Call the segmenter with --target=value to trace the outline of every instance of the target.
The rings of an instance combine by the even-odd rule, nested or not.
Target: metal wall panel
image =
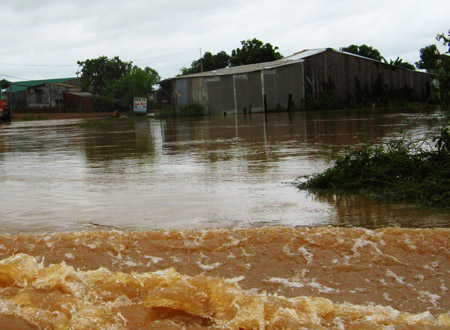
[[[234,94],[236,106],[236,113],[243,113],[248,111],[250,102],[249,99],[249,89],[248,74],[239,74],[233,76],[234,88]]]
[[[262,90],[261,71],[256,71],[258,72],[253,72],[248,74],[249,94],[249,100],[250,104],[248,106],[250,110],[250,108],[255,112],[260,112],[264,111],[263,96]]]
[[[175,91],[177,98],[177,107],[189,104],[189,79],[180,79],[176,81],[176,91]]]

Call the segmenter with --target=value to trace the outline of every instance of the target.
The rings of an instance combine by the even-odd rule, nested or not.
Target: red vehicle
[[[11,122],[11,114],[9,109],[7,105],[7,100],[3,99],[1,99],[0,102],[0,123],[4,122],[9,123]]]

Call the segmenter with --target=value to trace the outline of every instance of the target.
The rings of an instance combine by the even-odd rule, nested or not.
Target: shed
[[[311,108],[335,106],[351,106],[369,102],[380,103],[396,100],[425,102],[430,95],[432,76],[426,73],[406,69],[350,53],[329,48],[322,48],[302,51],[276,61],[228,68],[171,78],[161,82],[161,88],[166,94],[171,95],[171,105],[178,110],[181,106],[191,103],[200,103],[207,107],[214,115],[225,112],[240,113],[251,110],[256,111],[272,110],[280,106],[284,108]]]
[[[304,60],[305,86],[307,97],[316,101],[327,95],[331,95],[342,104],[348,105],[361,99],[400,98],[409,101],[426,101],[430,94],[432,77],[430,74],[418,71],[410,70],[354,54],[329,48],[306,50],[293,54],[285,59]]]
[[[213,114],[232,113],[243,113],[253,111],[263,111],[267,109],[274,109],[278,106],[289,107],[300,106],[304,100],[303,71],[303,60],[291,59],[284,59],[275,61],[227,68],[172,78],[161,82],[161,87],[163,91],[170,95],[172,104],[178,111],[181,106],[193,103],[201,103]]]

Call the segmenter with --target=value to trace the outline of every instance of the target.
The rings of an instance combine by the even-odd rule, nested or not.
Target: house
[[[319,49],[302,51],[276,61],[228,68],[171,78],[161,82],[161,90],[170,95],[171,105],[176,109],[190,103],[202,103],[212,114],[231,113],[244,113],[248,111],[265,111],[280,108],[288,109],[293,108],[307,109],[330,106],[335,107],[351,106],[373,100],[378,104],[398,97],[407,101],[426,101],[429,96],[431,88],[431,76],[427,73],[412,71],[353,54],[328,48]]]
[[[18,113],[31,112],[75,112],[92,111],[92,95],[88,93],[82,93],[80,79],[78,78],[61,78],[57,79],[37,80],[28,81],[13,82],[10,87],[5,93],[10,101],[10,105],[14,112]]]

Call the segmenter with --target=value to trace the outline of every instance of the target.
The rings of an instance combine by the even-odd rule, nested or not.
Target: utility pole
[[[203,72],[203,60],[202,56],[203,58],[201,48],[199,49],[200,51],[200,58],[201,72]]]

